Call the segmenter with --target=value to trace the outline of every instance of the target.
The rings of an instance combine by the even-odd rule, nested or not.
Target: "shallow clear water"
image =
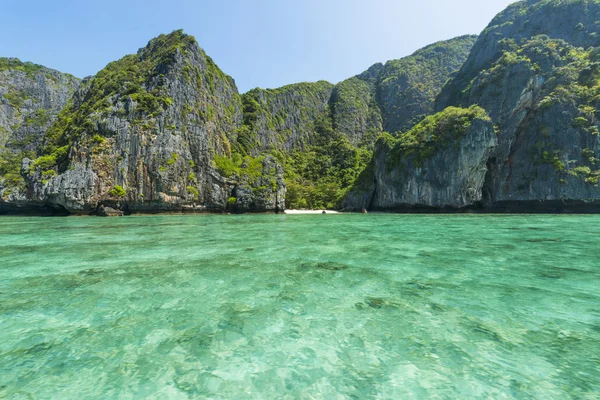
[[[368,215],[143,216],[112,219],[88,218],[0,218],[0,398],[81,399],[275,398],[436,399],[480,398],[559,399],[598,399],[600,390],[600,216]]]

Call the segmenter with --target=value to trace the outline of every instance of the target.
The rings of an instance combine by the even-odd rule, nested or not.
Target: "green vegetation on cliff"
[[[284,165],[287,190],[286,205],[290,208],[336,208],[345,192],[352,186],[371,158],[374,142],[387,125],[395,132],[409,128],[433,110],[435,96],[448,78],[462,64],[475,40],[475,36],[465,36],[429,46],[402,60],[389,61],[386,65],[376,64],[363,73],[332,86],[329,82],[303,83],[268,90],[254,89],[242,96],[244,117],[243,126],[235,131],[231,141],[232,156],[227,165],[240,167],[244,157],[271,153]],[[229,176],[234,168],[229,168],[225,176]]]
[[[64,168],[67,154],[64,149],[69,149],[78,138],[86,131],[94,131],[95,121],[100,115],[111,111],[115,104],[123,103],[129,98],[137,104],[136,112],[142,115],[153,117],[170,105],[172,101],[165,91],[161,77],[164,70],[174,59],[177,53],[185,51],[195,43],[195,39],[179,30],[167,35],[161,35],[149,42],[147,46],[136,54],[128,55],[117,61],[109,63],[106,67],[84,85],[81,95],[81,102],[71,101],[59,114],[57,120],[46,132],[44,144],[41,150],[41,156],[53,158],[57,166]]]
[[[215,155],[214,160],[215,167],[222,176],[229,178],[236,178],[238,179],[244,176],[248,177],[249,183],[253,183],[260,178],[262,171],[262,163],[264,159],[264,156],[255,157],[247,156],[243,156],[238,153],[233,153],[231,157]]]
[[[466,109],[454,107],[449,107],[443,111],[427,117],[421,122],[407,132],[394,139],[390,134],[383,134],[377,142],[390,148],[391,150],[388,155],[390,169],[406,158],[412,157],[417,166],[441,150],[447,148],[463,136],[477,119],[487,121],[491,120],[486,111],[477,105]]]
[[[377,104],[376,93],[376,86],[371,82],[358,77],[354,77],[338,83],[335,87],[330,103],[333,120],[333,126],[335,130],[344,134],[354,144],[358,146],[372,146],[383,129],[383,122],[379,105]]]
[[[286,208],[305,208],[316,209],[337,207],[346,188],[353,183],[370,158],[370,151],[365,147],[357,147],[351,144],[345,135],[333,129],[330,113],[326,110],[307,126],[311,136],[309,143],[300,148],[295,148],[289,151],[272,148],[256,158],[250,155],[252,147],[243,147],[238,135],[238,141],[233,144],[231,156],[214,156],[216,170],[223,176],[239,180],[243,177],[250,183],[256,182],[261,176],[262,161],[265,154],[272,154],[284,168],[287,191],[286,200]],[[249,125],[244,125],[241,131],[254,135],[256,134]],[[245,112],[247,110],[248,98],[245,99]]]
[[[526,52],[537,65],[536,73],[546,74],[552,70],[552,66],[539,63],[534,51],[526,51],[527,42],[544,36],[567,43],[574,48],[587,49],[591,46],[597,46],[600,35],[600,2],[596,0],[539,0],[537,1],[520,1],[512,4],[494,18],[479,37],[463,67],[460,71],[444,88],[437,100],[436,107],[438,111],[450,105],[469,105],[464,98],[465,89],[471,85],[473,80],[484,71],[488,70],[501,58],[508,62],[527,61],[521,57],[514,57],[518,51]],[[534,44],[541,55],[548,50]],[[505,52],[514,53],[507,56]]]
[[[527,135],[532,145],[527,151],[529,161],[535,166],[550,165],[558,180],[564,185],[569,185],[568,176],[577,177],[590,184],[597,184],[600,167],[597,163],[595,157],[581,157],[572,155],[574,146],[592,146],[600,132],[598,125],[600,114],[600,51],[596,46],[585,49],[573,45],[562,39],[554,39],[546,35],[537,35],[530,38],[525,38],[518,41],[512,38],[504,38],[498,41],[502,49],[501,54],[490,67],[479,71],[477,75],[457,98],[461,105],[476,103],[486,104],[492,114],[499,118],[501,103],[496,97],[503,91],[507,81],[514,74],[527,74],[532,78],[537,77],[544,82],[540,94],[530,112],[530,119],[534,116],[544,123],[538,123],[537,129],[528,130]],[[579,139],[566,146],[559,134],[574,138],[575,133]],[[500,130],[504,129],[503,120],[498,119]],[[522,183],[519,187],[526,188],[528,184]],[[563,115],[572,115],[564,121]]]
[[[345,135],[333,129],[330,118],[324,115],[316,121],[314,126],[315,138],[313,144],[289,153],[276,153],[277,157],[285,167],[285,174],[287,190],[286,201],[286,208],[307,208],[312,209],[337,208],[347,188],[351,186],[369,161],[371,153],[366,147],[359,147],[353,146]]]
[[[450,76],[462,66],[477,38],[473,35],[468,35],[449,40],[438,42],[419,50],[410,56],[397,60],[387,61],[378,77],[378,86],[379,100],[383,117],[383,130],[390,132],[394,132],[408,129],[426,115],[433,113],[435,99]]]
[[[4,196],[7,196],[11,194],[13,190],[17,189],[23,191],[25,190],[25,182],[20,173],[22,159],[28,157],[33,157],[34,153],[30,151],[24,151],[14,152],[8,149],[0,149],[0,181],[3,181],[3,186],[9,188],[4,192]]]
[[[21,91],[12,90],[2,96],[8,101],[9,105],[15,108],[19,111],[23,105],[24,101],[28,99],[28,95],[25,92]]]
[[[600,0],[541,0],[516,2],[496,16],[480,36],[463,68],[444,88],[436,103],[438,111],[448,106],[466,107],[476,104],[486,109],[492,118],[499,133],[499,145],[490,158],[486,194],[490,203],[497,201],[561,200],[596,199],[600,198],[597,188],[600,166],[598,162],[600,126],[600,55]]]
[[[290,85],[275,89],[254,89],[242,95],[243,113],[244,111],[243,126],[236,133],[234,141],[234,150],[241,154],[257,154],[263,151],[280,150],[288,150],[293,146],[290,141],[301,143],[310,142],[310,138],[312,125],[317,117],[323,113],[329,99],[333,85],[324,81],[310,83],[301,83]]]
[[[582,142],[594,147],[600,132],[598,125],[600,118],[600,48],[591,48],[587,51],[583,51],[566,47],[569,51],[568,65],[557,69],[548,83],[548,93],[539,103],[539,109],[543,112],[550,112],[554,109],[561,110],[569,110],[573,116],[571,124],[571,128],[577,131]],[[555,150],[551,161],[546,163],[552,164],[558,173],[565,173],[582,179],[587,183],[597,186],[600,173],[600,163],[593,150],[588,148],[582,149],[582,155],[575,160],[566,160],[572,148],[567,148],[563,150]],[[542,132],[539,140],[546,141],[548,133]],[[541,162],[547,161],[546,151],[542,153]],[[544,148],[548,148],[549,144],[544,144]]]
[[[483,179],[490,201],[598,197],[597,190],[600,174],[600,52],[600,0],[529,0],[515,3],[498,15],[479,37],[466,36],[430,45],[403,59],[376,64],[363,73],[334,85],[324,82],[294,84],[277,89],[254,89],[240,96],[234,84],[197,45],[194,38],[178,31],[152,39],[145,48],[110,64],[84,84],[62,111],[30,110],[34,91],[4,85],[2,103],[23,114],[22,120],[2,124],[0,134],[2,143],[13,143],[12,152],[0,154],[0,176],[17,187],[22,156],[37,156],[30,171],[34,185],[50,182],[52,177],[79,163],[101,173],[102,196],[122,197],[121,184],[130,201],[138,195],[136,185],[186,201],[225,203],[240,210],[251,209],[260,197],[247,194],[271,186],[270,196],[280,203],[283,170],[287,187],[288,208],[335,208],[348,190],[361,186],[364,190],[355,205],[368,203],[369,193],[380,189],[381,167],[421,166],[442,150],[444,163],[458,155],[472,161],[470,150],[455,147],[476,120],[487,121],[482,131],[491,144],[479,147],[477,187],[465,198],[481,200]],[[13,69],[17,78],[38,76],[42,66],[11,59],[0,59],[0,72]],[[385,147],[387,160],[372,154],[376,144]],[[149,185],[144,175],[158,178]],[[43,141],[34,135],[45,130]],[[112,166],[111,156],[123,165]]]
[[[20,71],[25,72],[28,77],[34,77],[36,73],[45,68],[43,66],[29,62],[23,62],[18,59],[14,58],[0,58],[0,71]]]
[[[384,130],[394,133],[407,130],[433,111],[435,98],[444,84],[463,63],[476,39],[476,36],[465,36],[435,43],[401,59],[388,61],[385,65],[375,64],[363,73],[339,83],[335,87],[329,104],[331,108],[334,128],[348,137],[351,143],[357,146],[372,146],[377,138]]]
[[[42,137],[50,124],[78,86],[79,80],[68,74],[61,73],[30,62],[22,62],[15,58],[0,58],[0,93],[3,93],[0,102],[4,111],[0,117],[0,192],[5,199],[11,195],[25,196],[26,187],[25,181],[20,172],[23,158],[35,158],[37,149]]]
[[[119,185],[115,185],[109,192],[110,195],[116,198],[124,198],[126,195],[127,194],[125,189],[121,186]]]
[[[25,73],[26,77],[30,79],[33,79],[41,72],[45,78],[57,84],[59,83],[59,76],[61,75],[67,78],[71,82],[78,79],[70,74],[55,71],[41,65],[30,62],[23,62],[16,58],[8,58],[0,57],[0,72],[7,71],[16,71]]]
[[[239,97],[244,118],[218,138],[209,138],[213,165],[222,176],[252,183],[260,181],[265,155],[272,154],[284,166],[287,189],[287,206],[293,208],[330,208],[338,206],[343,195],[354,183],[370,161],[374,143],[386,124],[400,130],[411,126],[433,107],[433,97],[441,85],[461,63],[473,41],[473,37],[463,37],[430,46],[402,60],[391,61],[385,65],[377,64],[364,73],[335,85],[324,81],[295,84],[276,89],[255,89]],[[95,76],[88,80],[61,112],[46,132],[39,151],[30,171],[32,175],[39,171],[45,180],[69,167],[70,158],[75,154],[88,151],[93,155],[98,149],[89,147],[104,143],[104,135],[111,135],[104,127],[105,121],[115,115],[147,130],[157,129],[159,118],[175,102],[165,84],[165,74],[178,56],[196,45],[194,38],[178,31],[155,38],[136,54],[126,56],[109,64]],[[234,120],[215,109],[217,83],[228,78],[205,56],[207,71],[201,71],[185,59],[180,72],[189,85],[206,85],[209,100],[204,105],[202,100],[184,104],[181,114],[185,122],[183,127],[171,120],[160,122],[169,130],[181,129],[185,132],[193,124],[204,124],[224,118]],[[36,114],[27,121],[32,125],[45,123],[44,114]],[[173,157],[160,167],[163,171],[178,163]],[[118,194],[110,183],[112,197]],[[237,112],[229,109],[224,114]]]

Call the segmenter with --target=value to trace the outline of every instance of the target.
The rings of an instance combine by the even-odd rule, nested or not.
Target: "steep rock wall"
[[[458,74],[443,90],[437,100],[438,110],[451,105],[466,107],[477,103],[489,112],[499,132],[499,146],[490,159],[484,192],[484,200],[490,208],[509,203],[540,203],[534,207],[558,210],[570,202],[597,203],[600,198],[597,179],[600,175],[600,155],[597,95],[600,91],[598,76],[600,22],[600,4],[581,0],[567,1],[528,1],[516,3],[497,16],[481,35],[466,63]],[[552,205],[544,208],[543,202]]]
[[[230,135],[242,124],[242,106],[234,81],[220,71],[212,61],[198,46],[194,38],[177,31],[169,35],[160,35],[137,53],[110,64],[97,75],[84,83],[73,99],[72,104],[63,110],[57,121],[46,133],[41,157],[23,162],[23,173],[28,178],[29,196],[34,201],[60,205],[71,212],[86,213],[95,211],[100,205],[107,204],[132,212],[195,210],[226,210],[233,190],[241,181],[220,176],[213,159],[230,153]],[[268,191],[283,192],[283,186]]]

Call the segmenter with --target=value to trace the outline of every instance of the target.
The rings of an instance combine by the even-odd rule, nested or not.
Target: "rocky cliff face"
[[[281,165],[271,156],[257,158],[251,162],[257,163],[257,173],[254,177],[248,174],[241,176],[239,180],[239,184],[235,186],[231,196],[228,200],[229,209],[234,212],[254,212],[279,211],[285,209],[285,190],[284,171]]]
[[[477,103],[489,112],[499,131],[499,145],[488,162],[489,171],[484,188],[484,199],[489,208],[520,207],[525,209],[557,210],[570,208],[569,203],[594,203],[600,199],[598,180],[600,176],[600,150],[597,96],[600,92],[598,65],[600,58],[600,3],[574,0],[570,1],[527,1],[514,4],[494,19],[480,37],[467,61],[455,78],[444,89],[437,101],[438,110],[453,105],[465,107]]]
[[[301,83],[287,86],[277,89],[255,89],[250,91],[242,96],[244,111],[244,124],[242,129],[238,130],[236,139],[237,149],[244,154],[251,153],[255,155],[271,150],[278,150],[287,152],[297,148],[303,149],[307,145],[312,143],[314,126],[316,119],[325,114],[333,89],[333,85],[324,81],[313,83]]]
[[[11,58],[0,58],[0,147],[18,148],[25,150],[35,150],[45,131],[55,118],[58,113],[66,104],[80,84],[80,80],[70,75],[66,74],[31,63],[24,63],[17,59]]]
[[[72,213],[102,213],[171,211],[183,210],[278,211],[288,205],[296,207],[335,207],[344,189],[351,185],[368,160],[375,141],[386,125],[398,129],[409,126],[418,114],[433,107],[433,94],[467,56],[474,37],[464,37],[430,46],[400,61],[374,65],[362,74],[335,85],[325,82],[303,83],[270,90],[256,89],[240,96],[232,79],[224,74],[198,46],[193,38],[179,31],[153,39],[136,54],[122,58],[81,83],[76,79],[47,70],[17,72],[49,88],[44,79],[57,83],[55,92],[35,95],[41,104],[35,109],[30,101],[11,94],[6,98],[24,107],[20,115],[11,104],[8,117],[0,122],[2,141],[20,143],[19,151],[4,156],[11,168],[0,167],[0,175],[18,189],[7,190],[5,182],[0,211],[41,207]],[[22,82],[13,78],[15,90],[25,90]],[[23,120],[16,130],[15,117]]]
[[[516,2],[495,17],[481,34],[464,64],[457,75],[444,89],[437,100],[437,110],[439,111],[449,104],[458,103],[463,91],[480,72],[486,70],[507,51],[514,50],[514,44],[519,44],[525,42],[538,35],[547,35],[554,39],[561,39],[577,47],[585,48],[598,45],[598,37],[600,30],[598,5],[595,1],[581,0],[526,0]]]
[[[433,44],[402,59],[376,64],[363,73],[334,85],[324,81],[290,85],[277,89],[254,89],[242,96],[244,107],[244,128],[238,132],[238,141],[242,150],[256,154],[273,149],[289,152],[314,143],[315,125],[321,118],[329,119],[334,130],[344,135],[352,146],[373,145],[378,136],[385,130],[393,132],[409,128],[418,120],[433,111],[435,98],[452,73],[458,70],[466,59],[477,36],[464,36]]]
[[[21,161],[23,157],[33,156],[38,149],[46,131],[56,118],[60,110],[67,104],[73,93],[79,86],[80,80],[72,76],[31,63],[24,63],[17,59],[0,58],[0,198],[15,202],[25,200],[25,183],[20,173]]]
[[[600,210],[600,15],[600,2],[585,0],[527,0],[513,4],[495,18],[479,37],[466,36],[428,46],[403,59],[374,65],[363,73],[335,85],[325,82],[295,84],[278,89],[256,89],[240,96],[233,80],[221,72],[191,37],[179,31],[157,37],[135,55],[126,56],[82,83],[72,77],[16,60],[0,59],[0,183],[0,212],[20,207],[49,207],[68,212],[90,213],[100,209],[106,214],[181,210],[276,211],[288,207],[324,208],[329,207],[392,209],[475,209],[522,211]]]
[[[383,68],[382,64],[376,64],[362,74],[338,83],[335,87],[330,102],[334,129],[344,134],[353,146],[371,145],[383,131],[383,121],[380,108],[377,99],[377,84],[380,73]]]
[[[245,204],[255,204],[249,211],[275,210],[279,202],[271,199],[273,193],[284,198],[285,189],[278,168],[266,168],[263,179],[272,179],[276,184],[264,188],[260,180],[250,179],[244,164],[233,177],[219,174],[216,160],[231,155],[230,137],[242,125],[242,104],[233,80],[221,72],[212,61],[198,46],[194,38],[178,31],[154,39],[137,53],[110,64],[93,78],[85,81],[68,106],[63,109],[57,120],[46,132],[39,158],[23,161],[23,173],[28,181],[29,198],[34,202],[61,206],[70,212],[89,213],[105,205],[131,212],[193,210],[223,210],[236,207],[232,194],[243,186],[253,188]]]
[[[273,152],[285,167],[288,191],[287,206],[294,208],[326,208],[337,207],[344,192],[355,180],[368,161],[377,137],[386,129],[396,132],[409,128],[434,109],[435,96],[445,82],[464,62],[475,40],[475,36],[465,36],[429,46],[403,59],[374,65],[363,73],[334,85],[324,82],[296,84],[273,90],[255,89],[242,96],[244,105],[244,125],[237,133],[234,151],[242,155]]]
[[[486,163],[491,153],[497,145],[497,137],[490,119],[484,110],[478,107],[463,109],[450,107],[442,112],[429,117],[396,139],[385,133],[377,142],[372,162],[346,198],[343,205],[345,209],[358,209],[365,208],[381,210],[433,209],[460,209],[474,205],[482,200],[482,190],[487,170]]]
[[[476,40],[476,36],[464,36],[436,43],[419,50],[410,56],[401,59],[388,61],[384,64],[376,64],[361,74],[341,82],[335,86],[330,103],[334,128],[345,134],[354,146],[371,145],[383,131],[392,132],[405,131],[434,111],[435,99],[444,84],[463,64]]]
[[[388,132],[404,131],[410,128],[417,122],[426,116],[434,113],[436,97],[453,73],[459,70],[467,58],[478,36],[470,35],[436,43],[426,47],[403,59],[390,61],[385,64],[378,77],[377,89],[379,102],[383,119],[383,129]]]

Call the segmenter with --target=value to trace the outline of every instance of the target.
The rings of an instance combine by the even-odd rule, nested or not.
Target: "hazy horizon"
[[[61,0],[50,3],[35,1],[27,4],[14,2],[5,5],[6,23],[0,26],[0,32],[11,39],[0,43],[0,57],[15,57],[69,73],[81,78],[95,74],[110,62],[135,52],[154,37],[180,29],[196,37],[199,44],[223,71],[234,78],[241,93],[256,87],[274,88],[298,82],[325,80],[335,83],[360,73],[376,63],[404,57],[427,45],[459,36],[480,33],[494,16],[515,1],[509,0],[490,0],[484,3],[479,0],[456,0],[450,4],[441,0],[423,0],[417,4],[405,1],[381,0],[370,2],[359,0],[332,0],[324,4],[316,0],[281,2],[266,0],[247,4],[239,0],[218,4],[186,0],[174,6],[160,0],[120,2],[109,0],[102,4],[84,4],[71,0]]]

